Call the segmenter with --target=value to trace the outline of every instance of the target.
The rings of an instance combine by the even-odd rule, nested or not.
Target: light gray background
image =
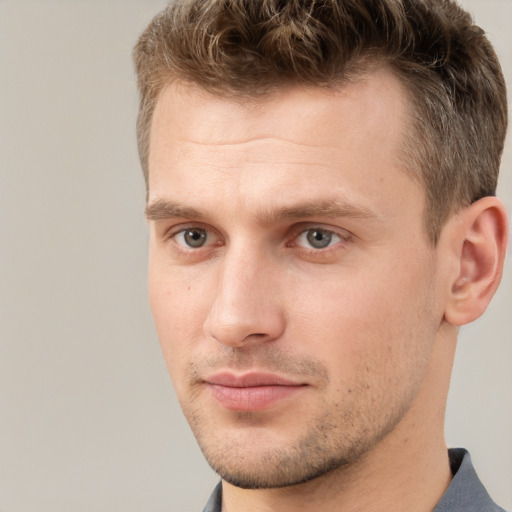
[[[153,328],[146,297],[146,257],[147,231],[143,218],[144,188],[137,157],[134,133],[136,94],[130,58],[131,47],[151,16],[164,6],[164,0],[0,0],[0,259],[0,512],[200,511],[216,479],[203,460],[177,406]],[[485,317],[462,331],[448,410],[447,435],[449,444],[469,447],[481,476],[496,500],[512,511],[512,268],[510,256],[502,287]],[[467,0],[462,2],[472,11],[495,44],[512,89],[512,0]],[[507,153],[504,158],[500,190],[510,212],[512,208],[512,141],[509,133]]]

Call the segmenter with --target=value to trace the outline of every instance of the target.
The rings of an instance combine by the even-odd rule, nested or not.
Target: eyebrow
[[[200,210],[162,199],[159,199],[145,207],[145,215],[148,220],[158,221],[159,220],[164,220],[172,218],[186,218],[194,220],[202,220],[206,216]]]
[[[257,213],[257,222],[263,225],[270,225],[285,220],[298,220],[317,216],[335,218],[341,217],[381,221],[381,216],[366,207],[351,204],[338,198],[330,200],[311,201],[294,205],[266,209]],[[185,218],[191,220],[203,220],[209,216],[202,210],[163,199],[159,199],[145,207],[145,215],[148,220],[156,221],[174,218]]]

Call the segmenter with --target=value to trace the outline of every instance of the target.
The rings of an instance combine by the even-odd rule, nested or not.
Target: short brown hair
[[[335,87],[377,64],[389,67],[407,88],[412,108],[412,128],[403,148],[406,165],[413,175],[423,183],[426,191],[426,228],[430,239],[435,242],[444,223],[451,212],[487,195],[494,195],[507,124],[506,88],[500,66],[494,50],[481,29],[473,23],[471,16],[451,0],[175,0],[152,20],[137,42],[133,53],[140,94],[137,133],[140,157],[147,184],[149,140],[152,115],[161,92],[172,81],[179,80],[193,83],[218,95],[257,96],[277,90],[288,84],[298,84]]]

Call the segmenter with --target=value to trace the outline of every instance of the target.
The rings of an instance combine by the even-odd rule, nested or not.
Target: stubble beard
[[[344,470],[359,464],[399,423],[410,409],[421,386],[426,366],[416,354],[404,363],[404,371],[392,390],[383,385],[382,376],[370,384],[363,377],[349,388],[337,390],[337,400],[333,401],[323,394],[330,385],[327,370],[322,364],[297,360],[277,351],[270,355],[264,352],[261,359],[247,360],[235,352],[231,361],[220,360],[204,361],[203,366],[191,365],[187,372],[190,378],[188,390],[180,401],[184,414],[209,465],[226,482],[243,489],[266,489],[287,487],[305,483],[337,470]],[[242,368],[242,363],[248,367],[254,366],[282,372],[288,375],[308,375],[318,385],[313,387],[302,415],[298,412],[295,425],[292,417],[287,420],[285,411],[277,416],[287,425],[281,424],[281,434],[277,436],[274,421],[259,412],[229,412],[228,427],[216,425],[216,418],[209,415],[208,399],[205,404],[201,397],[204,385],[197,385],[204,368],[214,367],[221,361],[227,367]]]
[[[280,488],[302,484],[311,481],[329,473],[353,466],[388,434],[393,430],[408,409],[413,397],[377,421],[369,418],[367,422],[360,423],[361,410],[358,406],[347,412],[335,414],[330,410],[310,420],[305,433],[294,440],[290,439],[286,445],[277,446],[269,440],[268,445],[250,449],[246,444],[215,430],[215,425],[207,424],[199,410],[192,411],[184,409],[185,414],[205,458],[214,471],[225,481],[237,487],[245,489],[263,489]],[[257,422],[256,413],[238,413],[239,422],[248,425]],[[345,406],[337,404],[335,410]]]

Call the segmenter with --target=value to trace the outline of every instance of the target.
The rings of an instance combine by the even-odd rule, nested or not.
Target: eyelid
[[[203,223],[194,221],[190,222],[183,222],[173,225],[165,231],[162,237],[164,243],[173,242],[179,251],[184,252],[198,252],[205,249],[210,249],[213,247],[222,245],[222,238],[218,231],[212,227]],[[208,238],[205,245],[195,248],[180,243],[176,240],[177,236],[189,230],[193,230],[194,229],[204,230],[206,233]]]
[[[313,257],[317,258],[326,257],[330,254],[332,256],[337,251],[345,249],[347,244],[355,237],[350,231],[336,226],[328,225],[318,222],[312,222],[311,221],[298,223],[290,227],[284,239],[285,247],[291,248],[295,248],[303,253],[308,253]],[[177,251],[184,255],[203,254],[207,251],[215,250],[215,248],[225,245],[226,241],[219,230],[205,223],[194,221],[181,222],[166,229],[162,235],[162,239],[165,244],[171,242]],[[339,238],[340,239],[323,248],[317,248],[296,243],[298,237],[307,232],[315,229],[323,231]],[[201,229],[206,231],[209,239],[205,245],[195,248],[182,243],[178,243],[174,238],[188,229]]]
[[[291,237],[287,243],[287,247],[298,250],[309,257],[315,258],[315,262],[319,258],[321,259],[330,258],[341,250],[347,249],[347,245],[353,238],[352,233],[342,228],[335,227],[319,223],[307,222],[309,223],[301,223],[294,226]],[[308,244],[304,245],[297,242],[298,238],[315,229],[331,234],[339,239],[333,243],[322,248],[316,248]]]
[[[308,222],[298,224],[292,227],[291,233],[291,237],[295,238],[304,233],[315,229],[336,235],[342,239],[349,239],[353,237],[352,233],[345,229],[321,223]]]
[[[173,225],[165,229],[163,237],[167,239],[171,239],[179,233],[187,230],[188,229],[203,229],[209,233],[216,232],[210,226],[203,224],[199,222],[191,221],[193,222],[181,222],[177,224],[173,224]]]

